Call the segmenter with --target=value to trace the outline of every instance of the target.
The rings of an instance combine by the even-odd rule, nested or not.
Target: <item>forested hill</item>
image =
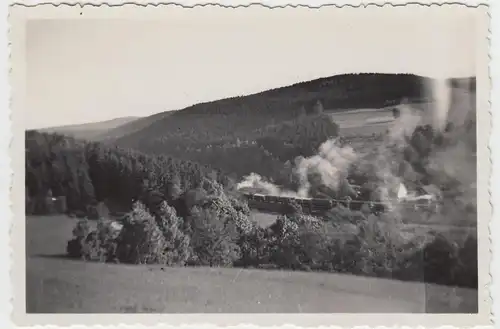
[[[308,81],[247,96],[236,97],[212,102],[199,104],[174,112],[163,112],[170,114],[163,117],[156,116],[155,120],[145,127],[115,140],[116,145],[125,148],[136,149],[149,154],[167,154],[174,157],[199,162],[240,176],[254,172],[258,172],[266,176],[276,178],[285,163],[300,155],[306,156],[312,155],[320,144],[330,138],[338,135],[338,126],[322,113],[349,108],[376,108],[399,103],[403,99],[419,100],[423,97],[423,86],[429,78],[406,74],[348,74]]]
[[[407,74],[346,74],[304,82],[251,95],[225,99],[207,103],[202,103],[174,112],[170,115],[153,123],[141,130],[118,139],[118,145],[140,149],[149,145],[161,141],[163,145],[162,149],[170,151],[171,145],[178,145],[181,149],[186,144],[206,143],[208,141],[223,140],[248,139],[249,134],[268,125],[276,124],[302,116],[315,113],[315,105],[320,102],[325,110],[334,110],[350,108],[376,108],[399,102],[404,98],[417,99],[422,96],[423,85],[428,79],[423,77]]]
[[[108,141],[114,141],[122,137],[136,132],[148,127],[150,125],[155,122],[163,119],[167,117],[174,112],[162,112],[150,116],[139,118],[121,125],[113,129],[101,132],[95,139],[96,140],[107,142]]]
[[[66,136],[30,131],[25,133],[26,143],[26,197],[27,213],[44,213],[46,209],[36,209],[44,202],[32,202],[38,198],[44,198],[51,194],[55,196],[66,196],[68,211],[86,211],[86,207],[103,201],[108,205],[115,204],[120,209],[129,210],[134,200],[143,200],[144,194],[152,191],[162,200],[171,200],[188,191],[209,183],[220,183],[224,186],[229,186],[229,180],[217,171],[202,165],[165,156],[149,156],[135,151],[106,146],[100,143],[81,141]]]

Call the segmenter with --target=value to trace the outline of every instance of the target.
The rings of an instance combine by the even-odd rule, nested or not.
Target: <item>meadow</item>
[[[393,118],[392,107],[388,108],[376,109],[363,109],[339,111],[325,111],[333,120],[339,126],[339,130],[342,136],[348,137],[357,136],[370,136],[374,134],[381,134],[387,131]]]
[[[406,313],[477,312],[477,290],[439,286],[434,284],[410,282],[336,274],[229,268],[189,267],[163,267],[159,265],[129,265],[96,263],[67,259],[64,254],[68,237],[76,223],[76,219],[62,216],[28,216],[26,222],[26,307],[28,313],[114,313],[118,312],[173,313],[207,312],[212,313],[255,313],[274,312],[278,313],[351,312],[378,313]]]

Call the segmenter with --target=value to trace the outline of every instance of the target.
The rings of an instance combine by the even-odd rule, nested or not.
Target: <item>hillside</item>
[[[336,76],[304,82],[251,95],[230,98],[212,102],[199,104],[177,111],[166,117],[156,121],[144,129],[119,139],[118,144],[126,147],[141,148],[151,143],[161,141],[163,145],[162,149],[170,150],[174,145],[182,148],[186,145],[202,142],[240,138],[245,139],[255,130],[271,124],[275,124],[315,112],[315,104],[321,102],[323,109],[373,108],[385,106],[389,103],[398,102],[405,98],[420,98],[422,86],[426,78],[412,75],[370,74],[351,74]]]
[[[423,97],[422,90],[427,78],[406,74],[348,74],[308,81],[251,95],[231,98],[207,103],[198,104],[178,111],[172,112],[168,116],[149,119],[150,125],[116,140],[116,144],[125,148],[137,149],[147,153],[163,154],[211,165],[219,169],[240,175],[259,169],[258,162],[255,166],[247,165],[247,169],[234,170],[232,165],[225,163],[213,149],[223,145],[224,150],[231,153],[231,159],[241,158],[249,159],[256,154],[264,152],[255,149],[255,145],[262,146],[259,141],[269,140],[268,135],[276,135],[271,131],[282,125],[295,126],[287,129],[295,132],[316,130],[318,126],[328,126],[330,123],[320,123],[327,117],[321,117],[322,113],[351,108],[375,108],[399,103],[403,99],[419,100]],[[303,149],[308,143],[316,147],[333,135],[329,133],[322,136],[313,143],[305,140],[299,141],[294,139],[285,141],[297,150],[291,152],[280,150],[278,157],[289,161],[291,155],[306,155]],[[235,150],[234,144],[237,144],[240,151]],[[325,127],[322,131],[332,130]],[[283,153],[290,154],[284,158]]]
[[[256,171],[265,176],[278,178],[285,162],[292,161],[298,156],[312,156],[323,142],[338,135],[338,126],[326,115],[321,114],[294,120],[290,120],[274,125],[270,125],[262,129],[257,129],[248,133],[246,139],[235,138],[234,140],[226,139],[215,140],[196,143],[183,144],[180,140],[177,146],[162,140],[143,141],[137,149],[150,154],[167,154],[174,157],[205,164],[229,174],[235,174],[240,177]]]
[[[156,114],[150,116],[138,118],[129,122],[127,122],[114,128],[110,130],[101,132],[96,138],[98,140],[107,142],[116,140],[120,138],[134,133],[148,127],[150,125],[159,120],[161,120],[169,116],[173,112],[164,112]]]
[[[82,124],[70,125],[62,126],[39,129],[40,132],[53,133],[57,133],[73,137],[80,139],[91,140],[100,140],[104,134],[104,137],[108,131],[112,131],[120,126],[130,124],[138,119],[138,117],[123,117],[105,121],[88,123]]]

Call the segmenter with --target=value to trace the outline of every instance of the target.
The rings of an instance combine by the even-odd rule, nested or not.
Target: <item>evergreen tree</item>
[[[313,108],[313,113],[316,114],[322,114],[324,110],[322,102],[319,99],[315,104]]]

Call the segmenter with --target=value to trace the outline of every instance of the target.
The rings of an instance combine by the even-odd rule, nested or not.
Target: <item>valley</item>
[[[93,135],[72,135],[65,127],[48,132],[26,131],[27,290],[32,295],[28,307],[32,312],[182,312],[193,311],[228,312],[259,311],[266,309],[282,312],[308,311],[323,312],[434,312],[477,311],[477,210],[472,173],[477,165],[470,155],[475,147],[475,113],[463,99],[451,104],[447,122],[441,130],[426,115],[439,106],[439,101],[423,103],[422,85],[430,80],[415,75],[359,74],[343,75],[301,83],[256,94],[195,105],[187,108],[135,119]],[[271,201],[258,208],[248,196],[283,197],[297,198],[271,209]],[[308,204],[297,199],[330,204],[323,212],[308,211]],[[422,207],[400,207],[406,200],[424,200]],[[452,163],[463,163],[458,171],[448,171]],[[466,295],[466,302],[449,294]],[[128,304],[127,296],[141,295]],[[467,115],[453,116],[455,109]],[[472,90],[461,96],[471,98]],[[446,295],[444,303],[435,298]]]

